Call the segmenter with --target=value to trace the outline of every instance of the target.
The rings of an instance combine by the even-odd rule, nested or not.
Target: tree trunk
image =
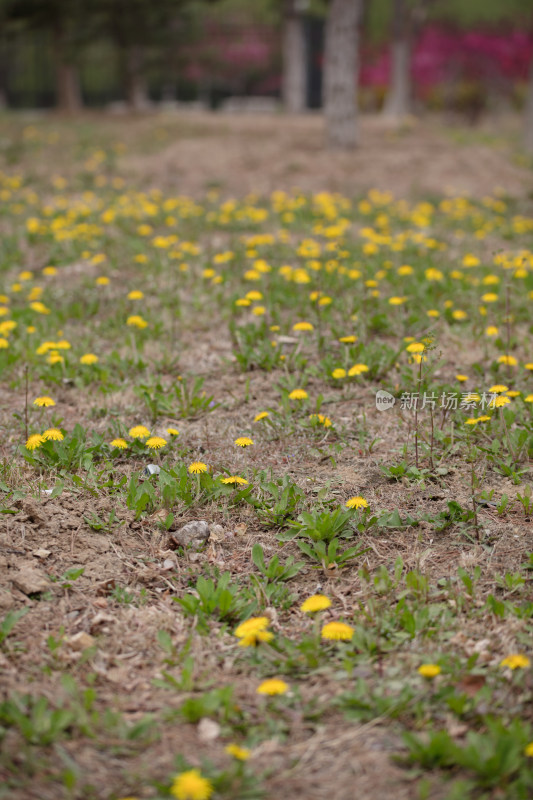
[[[358,27],[360,0],[332,0],[326,24],[324,62],[324,92],[327,142],[330,147],[338,149],[348,149],[356,146],[358,137],[357,117]]]
[[[80,110],[82,106],[82,100],[77,67],[69,57],[65,32],[63,27],[59,21],[53,29],[53,36],[56,72],[56,99],[57,107],[61,110],[69,112],[75,112]]]
[[[390,87],[385,102],[383,112],[386,117],[399,121],[410,113],[412,88],[411,79],[411,24],[410,13],[405,0],[394,0],[392,25],[391,66]]]
[[[290,113],[300,113],[306,108],[306,45],[304,27],[304,19],[300,9],[298,0],[287,0],[284,20],[283,43],[283,66],[282,89],[283,103],[286,111]]]
[[[149,102],[146,83],[143,71],[143,56],[141,48],[137,46],[131,46],[126,50],[124,62],[124,76],[126,101],[131,110],[136,111],[140,111],[144,110],[149,106]]]
[[[524,146],[528,153],[533,154],[533,57],[532,59],[526,100],[525,115]]]

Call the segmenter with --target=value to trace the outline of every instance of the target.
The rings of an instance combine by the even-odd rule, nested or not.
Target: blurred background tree
[[[355,147],[357,143],[357,115],[358,51],[359,25],[361,9],[361,0],[331,0],[328,9],[325,36],[324,61],[324,108],[326,123],[326,137],[329,147],[345,149]]]
[[[525,109],[525,144],[533,153],[533,0],[9,0],[0,0],[0,105],[19,107],[50,107],[74,111],[82,105],[103,106],[113,103],[139,112],[155,102],[194,101],[215,109],[233,96],[271,98],[272,107],[279,98],[288,113],[300,113],[310,108],[324,107],[329,145],[349,148],[357,143],[357,109],[380,111],[394,123],[425,109],[461,113],[475,123],[487,108],[501,104]]]

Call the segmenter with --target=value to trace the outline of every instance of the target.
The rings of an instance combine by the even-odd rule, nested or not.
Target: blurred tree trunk
[[[300,113],[306,108],[306,49],[303,10],[307,4],[301,0],[285,0],[283,40],[283,65],[282,88],[283,103],[286,111],[290,113]]]
[[[357,120],[358,24],[361,5],[360,0],[331,0],[326,24],[324,62],[324,98],[327,144],[334,149],[348,149],[356,146],[358,137]]]
[[[410,10],[405,0],[394,0],[393,5],[391,55],[391,67],[390,86],[385,101],[383,112],[387,118],[398,120],[408,115],[411,109],[412,84],[411,79],[411,47],[412,31]]]
[[[525,120],[524,143],[525,147],[528,152],[533,154],[533,59],[532,57],[526,101],[525,116]]]
[[[67,35],[62,20],[57,19],[53,28],[53,39],[56,75],[56,100],[58,108],[63,111],[72,112],[79,111],[82,106],[82,102],[78,71],[77,67],[68,51],[68,44]]]
[[[136,45],[131,45],[124,51],[124,64],[123,68],[124,76],[124,89],[127,103],[130,108],[135,111],[141,111],[145,109],[149,106],[149,102],[146,82],[144,74],[144,61],[142,49]]]
[[[6,36],[0,33],[0,111],[8,107],[8,97],[9,75],[11,61],[10,57],[8,41]]]

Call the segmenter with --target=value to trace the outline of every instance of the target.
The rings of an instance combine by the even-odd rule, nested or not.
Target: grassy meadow
[[[485,169],[471,192],[442,189],[372,185],[370,164],[363,179],[349,178],[347,157],[324,156],[299,128],[278,187],[235,188],[234,161],[225,162],[226,124],[170,117],[103,120],[96,115],[80,119],[4,117],[0,145],[0,426],[0,797],[9,800],[254,799],[284,796],[309,800],[366,798],[526,800],[533,796],[533,491],[533,204],[525,191],[494,185]],[[415,159],[417,131],[383,134],[383,150]],[[476,143],[464,145],[442,135],[438,162],[476,157]],[[508,154],[484,144],[484,163],[494,164],[494,181],[507,174]],[[259,162],[269,136],[261,132],[242,160],[242,176]],[[199,187],[186,176],[204,170],[216,137],[219,170]],[[189,148],[191,162],[173,174],[167,148]],[[343,173],[352,190],[336,188]],[[298,148],[308,141],[307,161]]]

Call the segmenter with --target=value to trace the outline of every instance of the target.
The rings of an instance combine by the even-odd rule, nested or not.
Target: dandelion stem
[[[25,439],[27,440],[29,436],[28,413],[28,371],[29,373],[28,365],[25,365],[25,405],[24,410],[25,432]]]
[[[415,405],[415,430],[414,434],[415,444],[415,463],[417,470],[419,467],[419,463],[418,440],[419,437],[418,432],[418,402],[420,398],[420,392],[422,381],[422,355],[420,356],[419,371],[418,380],[417,395]]]
[[[513,465],[517,462],[518,459],[513,448],[511,443],[509,430],[507,424],[504,413],[504,409],[503,406],[500,410],[500,416],[505,434],[505,436],[509,454],[511,457]]]
[[[506,349],[506,353],[508,357],[510,355],[511,333],[510,301],[510,285],[507,281],[506,290]],[[507,375],[508,381],[511,377],[512,372],[511,365],[507,359]]]
[[[471,498],[473,511],[475,532],[476,534],[476,539],[479,543],[480,539],[480,531],[478,521],[477,512],[477,508],[475,496],[475,465],[472,457],[471,470]]]
[[[134,334],[132,330],[130,333],[130,337],[132,349],[132,355],[135,366],[138,362],[138,355],[136,345],[135,335]]]

